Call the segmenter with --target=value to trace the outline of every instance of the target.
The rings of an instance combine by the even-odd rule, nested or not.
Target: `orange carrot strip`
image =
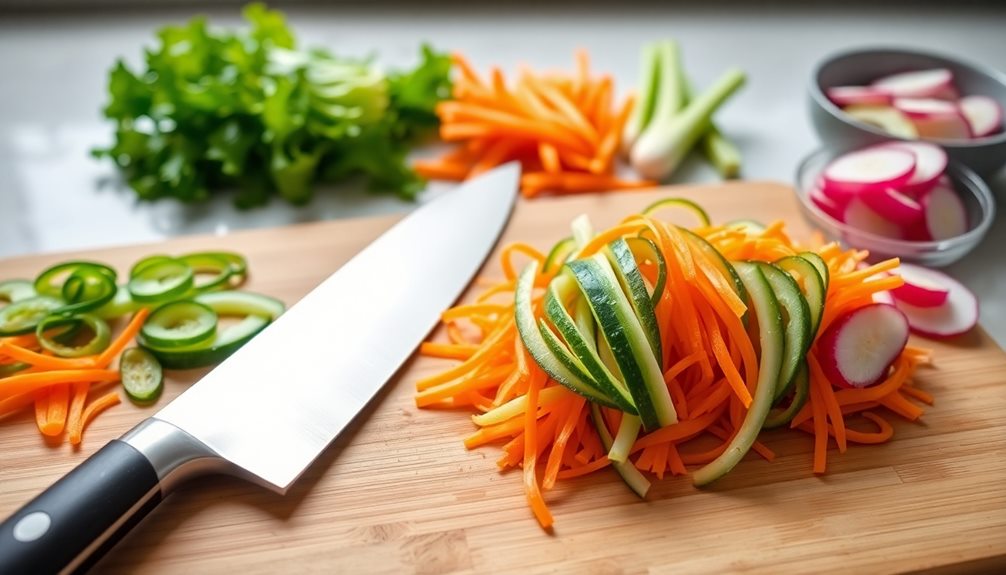
[[[505,277],[509,280],[515,279],[518,273],[514,267],[511,258],[514,252],[519,252],[529,257],[540,265],[543,264],[546,256],[533,247],[525,243],[519,242],[514,242],[509,244],[502,250],[500,258]]]
[[[69,403],[69,384],[53,385],[49,391],[49,399],[45,425],[39,430],[45,435],[52,437],[58,436],[64,430],[66,422]]]
[[[521,179],[522,185],[532,188],[545,189],[561,192],[607,191],[637,189],[641,189],[655,186],[656,182],[645,180],[633,181],[623,180],[613,176],[574,172],[549,173],[545,172],[530,172],[523,175]]]
[[[595,156],[590,165],[590,170],[594,173],[598,174],[605,173],[610,167],[615,153],[621,142],[621,133],[632,109],[634,99],[630,96],[625,100],[612,125],[607,130],[599,145]]]
[[[589,474],[604,468],[610,465],[610,461],[606,455],[576,468],[563,470],[559,472],[557,478],[562,480],[569,479]]]
[[[426,161],[418,160],[412,163],[413,170],[422,177],[431,180],[438,180],[461,181],[467,178],[471,169],[469,165],[456,162],[450,162],[442,160],[438,161]]]
[[[722,413],[724,408],[720,407],[716,411],[693,419],[680,421],[674,424],[661,428],[638,439],[629,452],[634,453],[648,446],[671,441],[679,441],[698,434],[718,419]]]
[[[538,147],[538,154],[545,171],[551,173],[557,173],[561,171],[562,167],[560,163],[559,153],[557,149],[553,144],[541,143]]]
[[[818,385],[819,396],[824,403],[825,409],[835,431],[834,435],[840,453],[844,453],[847,448],[845,426],[840,407],[835,397],[833,386],[825,375],[815,354],[811,353],[806,355],[811,374],[811,385]]]
[[[542,141],[566,147],[582,153],[589,154],[591,150],[586,142],[560,125],[547,121],[537,121],[483,106],[456,102],[444,102],[444,107],[450,105],[449,110],[459,118],[459,123],[445,124],[441,126],[441,135],[444,136],[446,128],[456,128],[465,124],[460,122],[475,122],[475,124],[468,124],[489,128],[482,134],[524,138]]]
[[[79,445],[81,441],[81,436],[83,424],[83,413],[87,397],[90,387],[90,383],[86,382],[78,382],[73,384],[73,391],[67,418],[66,428],[68,432],[68,438],[71,445]]]
[[[423,356],[450,359],[466,359],[471,357],[477,350],[479,346],[472,344],[445,344],[433,342],[423,342],[420,346],[419,352]]]
[[[572,132],[573,131],[589,144],[595,147],[599,142],[599,137],[597,132],[580,110],[576,106],[565,94],[546,83],[529,78],[530,87],[534,90],[549,104],[560,113]]]
[[[117,391],[112,391],[96,399],[86,406],[81,417],[79,429],[71,430],[71,436],[77,439],[79,443],[85,429],[98,413],[115,405],[119,404],[121,400]]]
[[[545,503],[537,480],[536,471],[537,454],[536,450],[537,440],[537,417],[536,419],[538,393],[546,378],[544,373],[535,364],[530,377],[528,391],[528,408],[525,413],[524,439],[525,438],[523,470],[524,487],[528,503],[541,526],[546,529],[550,528],[553,523],[553,518]]]
[[[96,363],[94,357],[74,358],[62,358],[35,352],[13,344],[8,340],[0,341],[0,356],[6,356],[14,360],[45,369],[83,369],[96,367]]]
[[[814,442],[813,471],[816,474],[822,474],[826,471],[827,449],[828,436],[827,423],[827,415],[825,411],[824,403],[819,386],[810,385],[810,404],[813,415]]]
[[[542,485],[543,489],[550,489],[554,486],[568,441],[572,434],[579,419],[586,401],[584,397],[574,394],[569,400],[571,404],[558,434],[553,443],[552,451],[549,456],[546,467]]]
[[[932,394],[911,386],[905,385],[900,388],[900,391],[905,394],[921,401],[929,405],[933,405],[935,400]]]
[[[479,350],[461,364],[432,376],[420,380],[416,382],[417,391],[422,391],[439,384],[451,381],[467,373],[490,357],[501,348],[513,341],[507,337],[513,335],[514,323],[511,318],[501,328],[484,339]]]
[[[35,392],[28,392],[12,396],[0,401],[0,419],[19,412],[23,410],[35,402]]]
[[[506,305],[482,303],[476,304],[468,304],[456,306],[445,311],[441,315],[442,322],[450,322],[469,317],[478,314],[500,314],[512,312],[512,305]]]
[[[924,413],[923,409],[909,402],[897,391],[881,398],[879,402],[884,406],[910,421],[915,421],[921,417]]]
[[[486,373],[474,372],[460,379],[424,389],[415,396],[415,402],[418,407],[430,406],[459,393],[474,390],[478,390],[496,386],[503,382],[512,370],[509,366],[504,365],[491,369]]]
[[[119,381],[119,372],[114,370],[98,369],[82,369],[80,370],[61,370],[31,373],[19,373],[0,380],[0,397],[8,397],[64,383],[72,383],[80,381],[102,382]]]
[[[47,416],[48,417],[49,389],[42,389],[34,392],[34,400],[36,425],[41,433],[48,424]]]
[[[479,86],[483,86],[482,82],[467,59],[461,54],[456,52],[451,54],[451,59],[453,64],[461,73],[463,78],[467,81]]]
[[[106,368],[125,348],[134,338],[138,333],[150,312],[149,308],[140,308],[133,316],[130,321],[124,329],[98,357],[96,361],[96,366],[100,368]]]

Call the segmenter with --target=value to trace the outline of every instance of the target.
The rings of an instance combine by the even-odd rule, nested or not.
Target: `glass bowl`
[[[955,189],[966,206],[970,228],[966,233],[945,240],[931,241],[912,241],[895,239],[881,236],[855,228],[833,218],[814,204],[809,195],[817,180],[818,176],[831,161],[850,150],[819,149],[805,158],[798,167],[796,177],[796,193],[799,199],[802,213],[812,227],[820,230],[827,236],[853,248],[869,250],[871,260],[898,257],[905,261],[931,267],[947,266],[963,257],[979,244],[990,228],[995,215],[995,201],[987,185],[974,171],[953,159],[949,162],[946,174],[951,180]]]

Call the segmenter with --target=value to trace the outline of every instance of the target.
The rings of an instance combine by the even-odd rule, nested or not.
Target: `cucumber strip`
[[[619,428],[608,452],[609,459],[613,462],[623,463],[627,461],[630,451],[638,436],[641,426],[641,420],[636,415],[623,414]]]
[[[747,453],[756,439],[771,408],[782,362],[784,335],[779,305],[769,283],[757,265],[744,262],[737,262],[733,264],[750,295],[758,324],[761,349],[758,378],[752,402],[742,423],[727,448],[719,457],[693,474],[693,483],[697,486],[707,485],[730,471]]]
[[[809,261],[815,268],[818,272],[823,283],[825,293],[827,293],[830,281],[830,273],[827,264],[820,255],[813,252],[800,252],[797,255]]]
[[[160,395],[163,389],[163,373],[161,365],[155,357],[147,351],[141,348],[129,348],[122,353],[119,366],[121,381],[128,397],[136,403],[145,404],[154,402]]]
[[[571,223],[571,231],[577,248],[580,249],[587,245],[594,236],[593,228],[588,216],[584,213],[575,218]]]
[[[553,379],[571,390],[591,400],[606,403],[611,403],[604,395],[596,390],[592,382],[586,381],[568,368],[552,353],[543,337],[533,313],[531,298],[535,278],[538,271],[538,263],[532,260],[519,275],[515,293],[515,320],[518,332],[525,347],[539,366]]]
[[[111,331],[107,323],[95,316],[87,314],[80,314],[72,316],[50,315],[39,322],[36,328],[36,336],[41,347],[59,357],[68,358],[74,358],[97,354],[107,348],[111,339]],[[45,332],[68,325],[74,332],[82,326],[87,326],[93,335],[84,345],[76,346],[63,343],[57,340],[59,334],[54,338]],[[75,334],[68,339],[77,339]]]
[[[39,322],[64,305],[63,301],[59,298],[42,295],[38,295],[14,302],[0,309],[0,337],[19,335],[34,331]]]
[[[609,348],[647,431],[678,422],[677,417],[658,362],[653,353],[644,330],[625,295],[619,287],[617,278],[604,254],[598,253],[586,259],[572,261],[567,264],[589,304],[593,315]]]
[[[630,302],[650,344],[651,349],[661,371],[662,350],[660,333],[650,296],[634,256],[625,240],[618,239],[608,244],[605,254],[624,293],[628,295]]]
[[[652,290],[650,297],[652,306],[655,308],[660,299],[666,286],[667,270],[666,261],[662,253],[656,245],[651,239],[643,237],[631,237],[625,239],[637,262],[648,260],[657,266],[657,278]]]
[[[15,363],[0,364],[0,379],[10,376],[30,367],[30,364],[19,362],[13,362]]]
[[[824,309],[826,294],[825,284],[815,265],[802,256],[787,256],[776,261],[775,265],[787,272],[795,279],[807,303],[810,314],[811,326],[810,342],[813,342],[816,337]]]
[[[794,384],[793,378],[804,361],[807,352],[812,342],[810,310],[795,279],[783,270],[769,263],[759,262],[758,265],[772,289],[780,306],[785,334],[782,365],[777,384],[774,400],[776,401],[789,394]]]
[[[690,212],[697,217],[701,226],[707,226],[711,225],[711,220],[707,212],[698,204],[688,199],[677,197],[671,197],[662,199],[652,203],[640,212],[643,215],[652,217],[654,213],[661,209],[671,207],[682,208]]]
[[[553,324],[581,368],[585,370],[582,378],[593,384],[596,390],[607,397],[611,405],[632,414],[638,413],[628,391],[605,366],[597,354],[592,325],[585,329],[590,332],[590,339],[586,339],[562,303],[564,291],[572,291],[576,286],[573,280],[565,274],[554,279],[545,293],[545,315]],[[552,345],[546,335],[545,340],[551,349]],[[553,353],[560,357],[556,350],[552,349]]]
[[[788,424],[803,407],[806,403],[809,393],[809,372],[806,361],[803,361],[794,378],[795,384],[795,392],[791,403],[786,409],[773,408],[770,412],[763,426],[764,429],[770,429],[782,426]]]
[[[0,302],[13,303],[37,295],[32,281],[21,279],[13,279],[11,280],[0,281]]]
[[[218,322],[218,315],[207,305],[189,300],[181,300],[163,305],[150,314],[141,328],[141,333],[147,342],[159,348],[184,347],[191,346],[211,339],[215,335]]]
[[[561,240],[554,245],[547,255],[542,265],[542,270],[545,274],[557,272],[576,248],[576,243],[573,237],[571,236]]]
[[[612,461],[612,465],[619,474],[628,487],[641,498],[645,497],[651,485],[644,475],[630,462],[622,462]],[[602,445],[606,450],[610,451],[613,444],[613,440],[604,421],[599,405],[591,404],[590,408],[592,421],[601,441]]]

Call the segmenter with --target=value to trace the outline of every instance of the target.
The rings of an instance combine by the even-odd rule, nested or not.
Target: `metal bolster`
[[[150,461],[158,476],[162,492],[166,495],[183,482],[197,476],[216,473],[239,474],[232,464],[194,437],[170,423],[152,417],[143,421],[119,439],[137,449]]]

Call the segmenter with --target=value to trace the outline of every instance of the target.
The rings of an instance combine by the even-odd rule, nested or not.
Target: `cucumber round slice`
[[[34,288],[38,295],[53,297],[63,297],[63,290],[66,280],[78,270],[84,269],[106,275],[114,283],[117,277],[115,270],[104,264],[88,261],[75,261],[61,263],[50,267],[39,274],[34,282]]]
[[[117,288],[114,277],[101,268],[87,265],[82,265],[75,268],[65,280],[61,289],[61,295],[66,304],[58,309],[53,313],[64,314],[72,314],[92,311],[111,301],[116,296]]]
[[[792,390],[793,379],[800,365],[804,362],[806,354],[812,342],[810,311],[807,302],[794,278],[780,268],[768,263],[759,263],[758,266],[768,281],[778,301],[783,320],[785,335],[782,364],[774,398],[776,402]]]
[[[816,266],[802,256],[789,256],[775,261],[774,264],[791,275],[797,283],[808,305],[811,322],[811,333],[810,337],[811,343],[815,339],[824,309],[826,294],[826,286]]]
[[[761,351],[758,378],[752,402],[744,419],[727,448],[720,456],[693,474],[693,483],[697,486],[707,485],[729,472],[744,456],[750,449],[762,428],[773,402],[775,390],[782,364],[785,337],[779,305],[771,286],[757,264],[735,261],[734,266],[750,295],[758,326]]]
[[[39,295],[14,302],[0,309],[0,337],[12,336],[29,333],[35,330],[39,322],[64,305],[63,299],[43,295]]]
[[[148,263],[141,262],[135,266],[128,283],[127,287],[134,301],[148,303],[167,302],[185,295],[192,289],[194,281],[193,271],[190,266],[179,260],[162,256],[153,256]]]
[[[21,279],[13,279],[11,280],[0,281],[0,302],[12,303],[35,296],[37,293],[34,288],[33,282]]]
[[[245,257],[237,253],[224,251],[215,251],[213,252],[195,252],[182,257],[182,258],[210,256],[216,259],[221,259],[228,262],[232,272],[230,285],[232,289],[243,283],[247,276],[248,265]]]
[[[197,293],[207,292],[228,287],[231,277],[235,274],[234,269],[228,260],[214,253],[194,253],[182,256],[178,259],[190,267],[194,274],[193,290]],[[209,278],[200,280],[200,274],[212,274]]]
[[[161,348],[192,346],[211,339],[216,333],[218,318],[217,313],[207,305],[189,300],[182,300],[163,305],[150,314],[144,323],[140,332],[149,344]]]
[[[197,295],[194,300],[211,308],[219,315],[261,315],[273,321],[285,312],[285,303],[275,298],[251,292],[239,291],[221,291]]]
[[[119,367],[122,384],[127,396],[136,403],[147,404],[154,402],[161,395],[163,388],[163,373],[161,365],[152,354],[141,348],[129,348],[121,354]]]
[[[111,339],[111,330],[106,322],[95,316],[88,314],[80,314],[72,316],[50,315],[40,321],[36,328],[36,335],[40,345],[46,350],[57,356],[67,358],[74,358],[97,354],[107,348]],[[92,332],[91,340],[80,346],[74,346],[64,342],[65,339],[75,339],[77,331],[86,326]],[[66,338],[62,338],[63,332],[51,337],[49,331],[66,326],[72,333]]]

